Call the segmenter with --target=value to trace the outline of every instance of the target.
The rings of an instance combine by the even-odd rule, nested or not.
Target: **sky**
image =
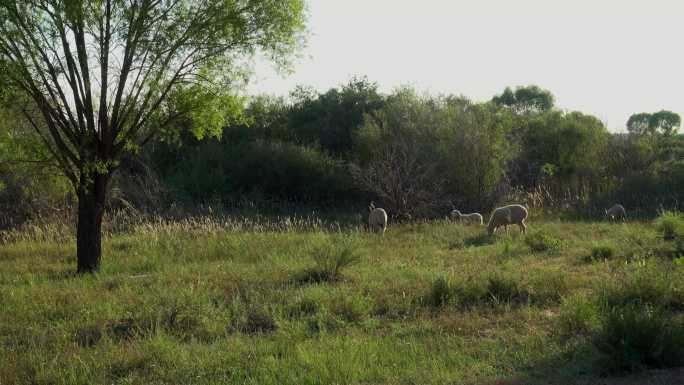
[[[432,94],[459,94],[480,102],[489,100],[505,88],[534,84],[549,90],[556,96],[556,107],[566,110],[577,110],[594,115],[606,123],[610,131],[623,131],[626,121],[632,113],[668,110],[684,115],[684,0],[319,0],[308,0],[308,43],[288,74],[280,73],[264,60],[258,59],[248,92],[286,95],[298,85],[310,86],[322,92],[345,83],[354,76],[365,76],[378,84],[382,92],[389,93],[398,86],[407,85]]]

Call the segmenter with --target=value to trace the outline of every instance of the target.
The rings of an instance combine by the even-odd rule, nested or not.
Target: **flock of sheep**
[[[513,204],[497,208],[493,211],[487,226],[487,231],[489,235],[493,235],[498,228],[514,224],[518,225],[522,233],[526,232],[526,228],[525,220],[528,216],[528,212],[527,208],[519,204]],[[375,232],[381,232],[384,236],[387,226],[388,216],[386,211],[382,208],[377,208],[372,201],[369,206],[369,212],[368,223],[370,231]],[[455,208],[450,214],[452,220],[465,224],[484,225],[483,216],[479,213],[463,214]],[[616,204],[605,211],[605,218],[611,221],[626,220],[626,212],[624,207],[620,204]]]

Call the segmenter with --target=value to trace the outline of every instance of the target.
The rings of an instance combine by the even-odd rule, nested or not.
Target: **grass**
[[[677,325],[684,305],[684,265],[652,251],[670,244],[657,223],[579,223],[539,220],[530,222],[528,236],[513,231],[486,237],[484,229],[439,221],[391,225],[384,237],[349,226],[332,226],[313,220],[266,223],[232,220],[197,219],[178,222],[136,223],[120,231],[110,231],[104,239],[103,271],[93,276],[75,276],[74,241],[68,230],[42,227],[0,235],[0,384],[326,384],[416,384],[490,384],[502,379],[516,379],[517,383],[571,383],[580,376],[586,384],[605,375],[605,367],[628,370],[677,365],[682,349],[667,341],[679,341],[680,326],[650,327],[654,325]],[[619,343],[627,338],[656,342],[644,347],[639,341],[628,356],[622,356]],[[644,316],[643,309],[658,309]]]

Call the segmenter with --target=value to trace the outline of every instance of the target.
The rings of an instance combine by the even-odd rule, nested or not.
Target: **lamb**
[[[466,214],[462,214],[459,210],[454,209],[451,213],[452,220],[457,220],[464,224],[472,224],[483,225],[483,218],[481,214],[477,213]]]
[[[516,224],[519,226],[522,233],[526,233],[526,226],[524,222],[528,215],[528,211],[524,206],[517,204],[513,204],[497,208],[493,211],[487,227],[488,235],[493,235],[496,229],[502,226],[507,226],[511,224]]]
[[[368,218],[369,230],[375,232],[376,228],[379,233],[381,230],[383,237],[386,230],[388,217],[386,211],[382,208],[376,208],[373,201],[369,206],[369,216]]]
[[[626,212],[625,208],[621,205],[619,204],[615,204],[610,208],[606,210],[605,211],[605,217],[610,221],[616,221],[620,218],[624,223],[626,220]]]

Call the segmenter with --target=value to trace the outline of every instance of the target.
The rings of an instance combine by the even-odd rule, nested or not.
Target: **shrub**
[[[663,239],[668,240],[673,240],[684,237],[684,217],[681,213],[670,211],[663,211],[655,221],[657,230],[662,233]]]
[[[454,289],[449,281],[445,277],[440,277],[433,282],[429,293],[427,297],[428,303],[435,307],[440,307],[444,306],[453,302],[455,295]]]
[[[464,239],[462,244],[467,247],[472,246],[476,247],[488,245],[494,243],[494,237],[489,235],[485,233],[481,233]]]
[[[332,300],[330,304],[330,309],[331,313],[342,318],[345,322],[356,323],[361,322],[367,315],[370,311],[371,304],[365,297],[357,296],[340,296]]]
[[[241,330],[245,333],[252,334],[264,333],[276,331],[279,328],[271,316],[262,311],[254,309],[252,309],[248,312],[245,320],[241,326]]]
[[[303,298],[287,308],[287,315],[291,318],[295,318],[303,316],[309,316],[314,314],[318,312],[320,308],[320,304],[316,300],[309,298]]]
[[[315,248],[312,255],[315,262],[315,266],[304,271],[294,278],[297,283],[309,283],[336,282],[342,279],[342,271],[346,268],[359,262],[360,258],[355,245],[352,239],[348,237],[342,237],[329,244],[323,245]]]
[[[684,299],[680,290],[675,287],[676,280],[673,280],[670,273],[657,265],[653,264],[649,265],[640,265],[630,269],[626,272],[625,276],[618,280],[605,284],[603,290],[602,303],[608,308],[633,304],[639,304],[662,307],[681,308],[684,304]]]
[[[633,371],[649,367],[662,368],[678,366],[684,364],[684,323],[674,320],[660,308],[633,304],[615,307],[608,311],[601,323],[600,328],[594,337],[593,342],[599,351],[603,353],[606,361],[605,366],[609,371]]]
[[[443,277],[436,279],[432,284],[429,292],[425,300],[427,304],[437,308],[452,305],[462,307],[468,307],[480,304],[485,305],[512,304],[517,304],[525,302],[530,299],[530,292],[522,285],[517,277],[503,274],[504,273],[494,273],[475,279],[469,279],[459,282],[455,282]]]
[[[557,251],[561,249],[565,246],[565,242],[545,232],[541,231],[538,231],[527,234],[525,237],[525,242],[528,246],[532,252],[538,252]]]
[[[610,259],[616,254],[615,249],[612,245],[600,245],[592,248],[591,255],[592,260],[605,260]]]
[[[527,301],[531,295],[515,278],[498,273],[488,276],[487,295],[490,301],[495,304],[506,303],[518,303]]]
[[[444,277],[439,277],[432,284],[426,299],[426,302],[430,305],[437,308],[451,305],[461,307],[467,307],[479,304],[486,304],[491,303],[491,298],[487,293],[487,287],[485,282],[481,279],[468,279],[464,281],[456,282]]]
[[[615,246],[608,243],[593,246],[589,254],[580,258],[585,262],[601,261],[613,259],[617,254]]]
[[[587,334],[591,332],[598,326],[599,318],[599,309],[596,303],[578,294],[574,294],[563,298],[560,307],[559,316],[556,321],[557,325],[556,329],[559,335],[566,337],[578,334]]]
[[[569,290],[569,286],[567,276],[564,271],[557,269],[544,269],[532,274],[529,283],[530,288],[529,292],[532,302],[543,305],[544,304],[550,304],[560,302],[562,298]]]

